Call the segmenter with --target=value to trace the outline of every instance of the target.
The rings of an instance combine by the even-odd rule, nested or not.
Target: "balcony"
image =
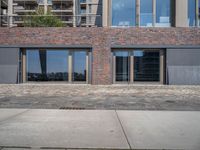
[[[68,7],[57,5],[53,5],[52,8],[51,12],[57,13],[55,12],[60,12],[73,13],[73,7]]]
[[[85,27],[90,27],[94,26],[101,27],[102,25],[102,16],[100,15],[94,15],[90,14],[92,15],[81,15],[80,18],[80,26]]]
[[[29,2],[33,2],[38,3],[38,0],[15,0],[12,2],[16,3],[14,2],[25,2],[23,1]]]
[[[51,12],[58,13],[56,12],[60,13],[62,12],[69,13],[73,13],[73,3],[70,3],[73,1],[69,0],[71,1],[63,1],[53,0],[52,3],[52,8]]]
[[[67,9],[57,9],[55,10],[51,10],[52,13],[58,13],[62,12],[67,13],[73,13],[73,10]]]
[[[7,0],[2,0],[1,7],[3,8],[7,8],[8,4]]]
[[[65,2],[73,2],[73,0],[50,0],[53,2],[62,2],[60,1]]]
[[[15,6],[14,9],[14,13],[25,13],[36,12],[36,7],[27,7],[19,6]]]
[[[55,16],[61,20],[64,24],[64,26],[71,27],[75,26],[78,27],[94,27],[92,26],[101,27],[102,25],[102,19],[101,21],[102,16],[94,15],[76,15],[78,16],[63,14],[54,14],[54,16]],[[32,17],[36,15],[30,15],[19,14],[10,16],[6,15],[2,15],[1,17],[3,21],[1,22],[5,25],[3,26],[7,26],[11,27],[16,26],[23,27],[25,24],[24,20],[25,18],[27,19],[27,23],[31,23],[34,18]],[[40,17],[44,15],[39,15],[35,17]]]
[[[86,0],[80,0],[80,4],[86,4]]]

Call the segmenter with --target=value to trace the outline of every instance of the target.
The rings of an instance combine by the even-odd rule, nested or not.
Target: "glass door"
[[[118,51],[114,53],[115,57],[115,81],[118,82],[116,81],[121,81],[128,82],[130,79],[130,68],[129,70],[130,66],[129,53],[128,51]]]
[[[73,54],[73,79],[72,77],[73,81],[84,82],[86,82],[86,72],[87,74],[86,70],[87,72],[86,67],[87,69],[86,64],[86,60],[87,52],[85,51],[74,51]]]

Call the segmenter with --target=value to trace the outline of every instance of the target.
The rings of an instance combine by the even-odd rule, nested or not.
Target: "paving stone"
[[[200,110],[200,86],[180,86],[158,85],[103,85],[105,86],[88,85],[52,84],[20,84],[18,85],[0,85],[0,108],[35,108],[58,109],[62,107],[71,109],[75,108],[88,109],[107,109],[138,110]]]

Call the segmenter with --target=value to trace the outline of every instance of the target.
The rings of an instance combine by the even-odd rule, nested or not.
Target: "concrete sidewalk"
[[[200,112],[193,112],[163,111],[125,111],[103,110],[52,110],[30,109],[0,109],[0,150],[29,149],[196,149],[200,150]]]

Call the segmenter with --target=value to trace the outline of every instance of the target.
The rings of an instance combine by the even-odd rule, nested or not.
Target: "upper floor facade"
[[[52,14],[58,17],[66,26],[73,27],[91,27],[95,26],[100,27],[200,27],[200,0],[1,0],[0,5],[0,22],[1,26],[23,26],[23,16],[35,12],[38,7],[44,7],[44,14],[50,8]]]
[[[104,0],[103,3],[103,26],[105,27],[109,26],[114,27],[133,27],[137,26],[142,27],[189,27],[200,26],[200,0]]]

